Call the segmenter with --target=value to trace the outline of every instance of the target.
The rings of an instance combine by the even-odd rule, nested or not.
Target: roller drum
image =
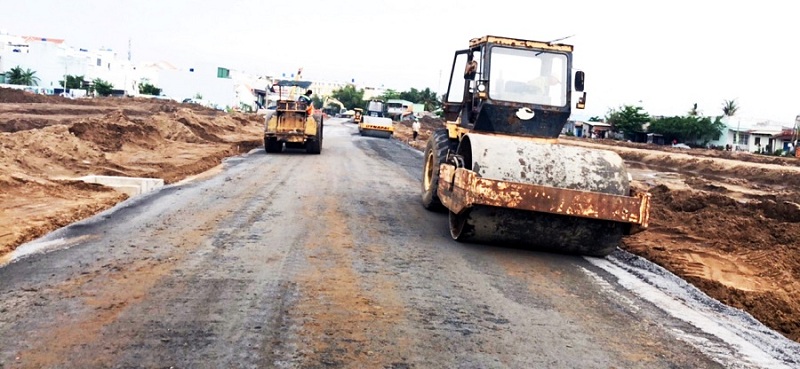
[[[464,158],[464,165],[482,178],[625,196],[629,195],[629,177],[622,159],[615,152],[560,145],[550,141],[495,135],[469,134],[462,139],[457,152]],[[450,212],[450,226],[452,238],[460,241],[484,243],[500,243],[522,246],[529,246],[542,250],[584,255],[605,256],[617,247],[624,232],[625,224],[611,221],[486,206],[474,206],[458,214]]]

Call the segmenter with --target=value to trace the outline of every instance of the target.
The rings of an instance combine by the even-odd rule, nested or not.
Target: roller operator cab
[[[367,108],[362,120],[359,124],[359,135],[383,138],[391,138],[394,131],[394,125],[392,119],[386,116],[386,105],[384,101],[379,99],[372,99],[367,102]]]
[[[422,205],[429,210],[449,212],[451,237],[459,241],[523,244],[548,251],[603,256],[614,250],[624,234],[646,229],[649,217],[649,194],[632,192],[630,178],[622,160],[616,153],[559,144],[558,137],[570,116],[575,92],[575,107],[581,109],[585,106],[584,73],[572,69],[573,46],[569,45],[503,37],[486,36],[470,40],[468,49],[456,51],[444,105],[446,127],[433,132],[427,144],[422,179]]]

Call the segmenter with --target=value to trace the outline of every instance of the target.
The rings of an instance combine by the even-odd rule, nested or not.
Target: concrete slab
[[[130,196],[134,196],[152,191],[157,188],[164,186],[164,179],[148,178],[125,177],[113,176],[108,176],[88,175],[77,179],[87,183],[96,183],[115,188],[117,190],[127,194]]]

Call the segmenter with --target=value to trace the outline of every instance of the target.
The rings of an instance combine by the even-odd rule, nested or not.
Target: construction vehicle
[[[422,204],[427,210],[448,212],[450,233],[453,239],[464,242],[489,243],[499,242],[525,246],[544,251],[597,256],[606,256],[617,247],[623,235],[638,232],[648,227],[650,194],[631,190],[630,177],[621,157],[614,152],[559,144],[558,137],[571,114],[573,88],[583,94],[577,98],[576,108],[583,109],[586,101],[583,71],[572,71],[573,45],[490,36],[469,40],[469,49],[456,51],[447,93],[444,99],[445,127],[434,131],[426,145],[422,178]]]
[[[333,111],[333,115],[335,116],[345,112],[347,110],[342,102],[332,97],[329,96],[324,99],[321,108],[324,112]],[[338,111],[336,110],[332,110],[327,107],[334,105],[339,107]]]
[[[394,126],[391,118],[386,117],[386,105],[384,101],[379,99],[371,99],[367,104],[366,114],[364,115],[362,120],[359,124],[359,133],[363,136],[367,136],[383,138],[391,138],[394,131]]]
[[[284,145],[288,148],[305,149],[308,154],[320,154],[322,149],[323,133],[323,115],[313,115],[314,108],[308,103],[294,99],[295,90],[299,88],[304,91],[312,84],[308,81],[292,80],[294,81],[279,81],[275,86],[278,90],[278,98],[276,109],[267,113],[264,137],[265,153],[280,153],[283,149]],[[284,95],[284,91],[289,95],[287,99]]]
[[[353,111],[354,111],[353,118],[353,123],[358,124],[359,124],[359,126],[363,119],[363,109],[361,108],[354,108]]]

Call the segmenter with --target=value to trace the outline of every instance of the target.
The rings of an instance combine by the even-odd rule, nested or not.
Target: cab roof
[[[274,86],[287,87],[299,87],[305,89],[306,89],[313,83],[310,81],[303,81],[285,80],[281,80],[274,84]]]
[[[573,46],[566,44],[520,39],[505,37],[487,35],[482,37],[471,39],[469,43],[470,48],[476,47],[485,44],[498,44],[511,47],[541,49],[565,52],[573,52]]]

